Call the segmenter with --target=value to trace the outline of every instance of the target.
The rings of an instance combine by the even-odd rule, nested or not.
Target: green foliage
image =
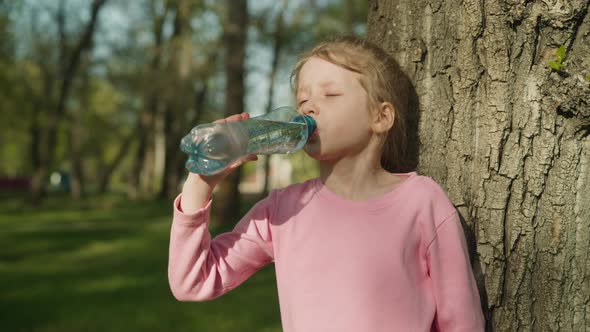
[[[549,61],[549,66],[556,71],[560,71],[564,70],[566,66],[564,62],[565,56],[566,56],[566,52],[565,48],[562,44],[557,50],[555,56],[555,60],[553,60]]]
[[[31,116],[34,104],[30,95],[28,81],[34,74],[38,72],[34,66],[29,62],[22,60],[4,60],[0,59],[0,117],[3,121],[0,121],[0,175],[17,176],[24,175],[31,170],[30,165],[30,150],[26,148],[30,142],[30,132]]]
[[[558,72],[564,71],[565,70],[567,66],[565,62],[566,52],[564,45],[561,45],[556,51],[555,56],[555,60],[550,60],[549,62],[549,66],[554,70]],[[590,81],[590,75],[584,76],[584,80]]]

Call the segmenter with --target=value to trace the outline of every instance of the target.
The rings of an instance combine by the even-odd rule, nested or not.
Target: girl
[[[363,40],[345,38],[321,44],[302,57],[293,72],[299,112],[314,117],[318,128],[304,148],[307,154],[320,162],[320,177],[275,191],[254,206],[239,222],[232,231],[211,239],[208,227],[212,189],[230,172],[247,161],[256,160],[256,156],[248,156],[220,175],[208,177],[190,174],[174,204],[169,260],[169,282],[174,296],[181,301],[201,301],[216,298],[236,287],[266,264],[275,263],[282,323],[285,332],[340,331],[481,331],[485,328],[478,293],[471,270],[464,237],[457,211],[439,185],[429,178],[412,172],[400,173],[407,150],[405,141],[409,83],[397,63],[381,49]],[[220,121],[237,121],[247,119],[248,115],[244,113]]]

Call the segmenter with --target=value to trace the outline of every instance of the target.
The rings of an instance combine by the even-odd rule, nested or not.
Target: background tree
[[[32,141],[33,146],[32,150],[35,151],[37,163],[33,175],[31,192],[33,202],[37,202],[44,191],[44,185],[53,163],[57,145],[59,127],[65,113],[68,101],[83,53],[90,49],[99,13],[106,0],[94,0],[90,7],[90,18],[72,46],[66,32],[66,22],[65,5],[61,2],[55,17],[58,29],[59,47],[57,63],[55,71],[42,62],[46,81],[43,102],[39,102],[38,106],[44,107],[47,111],[47,117],[43,127],[37,128],[34,135],[37,139]],[[57,86],[52,85],[56,80]]]
[[[2,120],[0,124],[0,163],[4,173],[13,176],[22,176],[31,170],[30,164],[37,162],[32,158],[28,144],[31,124],[30,117],[31,110],[29,102],[23,102],[28,93],[28,87],[24,84],[23,73],[32,69],[27,64],[16,61],[17,40],[13,30],[13,23],[10,17],[18,10],[14,3],[0,2],[0,116]],[[10,141],[14,144],[6,144]]]
[[[271,34],[272,52],[270,69],[268,77],[269,85],[267,103],[265,109],[267,114],[272,110],[278,70],[279,71],[280,57],[285,39],[283,35],[284,33],[284,13],[288,8],[289,0],[283,0],[281,3],[281,7],[276,15],[276,19],[274,30]],[[263,191],[260,197],[266,197],[269,193],[270,188],[269,187],[270,164],[271,156],[266,156],[263,158],[264,162],[264,180]]]
[[[420,142],[419,171],[432,177],[444,186],[466,221],[472,250],[473,266],[479,284],[489,330],[502,331],[582,331],[590,327],[590,259],[590,207],[589,153],[590,149],[590,82],[584,78],[590,69],[590,21],[588,17],[589,1],[550,2],[539,1],[483,2],[479,1],[445,2],[429,0],[386,2],[372,0],[369,7],[368,36],[394,55],[413,79],[420,101],[419,138]]]
[[[224,33],[223,38],[225,49],[225,74],[226,80],[225,103],[225,108],[224,117],[245,112],[245,71],[246,49],[247,34],[249,21],[248,6],[247,0],[228,0],[226,5],[227,11],[223,25]],[[221,204],[216,205],[215,212],[221,222],[227,222],[231,220],[235,220],[238,216],[239,210],[234,208],[240,206],[239,184],[242,172],[242,167],[240,167],[233,172],[219,185],[218,200]]]
[[[190,0],[176,0],[169,2],[175,12],[173,23],[173,32],[170,42],[170,58],[166,72],[170,75],[165,88],[165,105],[163,109],[163,134],[165,141],[165,160],[160,194],[160,198],[173,197],[179,192],[177,187],[180,180],[177,163],[181,156],[177,144],[187,131],[187,123],[193,123],[194,116],[189,117],[189,113],[196,111],[189,104],[192,93],[192,66],[191,27],[190,23],[194,9],[194,3]]]
[[[0,2],[0,27],[2,54],[0,60],[0,85],[2,120],[0,124],[0,177],[34,178],[33,196],[38,201],[45,190],[69,191],[73,198],[110,192],[122,192],[137,198],[170,198],[177,193],[186,173],[184,166],[186,156],[178,150],[178,142],[193,126],[223,117],[225,112],[236,113],[238,100],[243,99],[241,110],[258,116],[267,109],[293,103],[288,77],[296,56],[320,38],[352,31],[363,35],[367,4],[362,1],[333,0],[325,2],[294,0],[282,3],[255,3],[250,6],[204,0],[142,0],[133,2],[118,0],[83,2],[71,0],[49,0],[42,2],[24,0],[19,2]],[[300,181],[317,175],[317,166],[301,152],[290,156],[276,156],[290,161],[293,166],[293,181]],[[243,36],[244,58],[241,64],[235,61],[240,54],[231,38],[237,33]],[[59,186],[48,184],[48,175],[55,172],[63,174]],[[236,177],[231,187],[232,197],[238,197]],[[241,24],[242,28],[233,31],[228,22]],[[242,171],[247,174],[255,170],[253,163]],[[242,19],[229,19],[229,5],[235,7],[231,15]],[[242,68],[243,84],[239,84],[238,67]]]
[[[159,93],[162,87],[158,80],[162,74],[163,51],[165,39],[164,30],[164,26],[169,15],[170,7],[166,2],[158,0],[150,0],[147,7],[147,16],[151,25],[148,30],[152,33],[152,45],[149,49],[150,59],[146,69],[145,74],[149,79],[145,82],[144,89],[144,106],[139,112],[138,120],[137,124],[138,128],[137,143],[132,163],[132,167],[130,175],[130,190],[131,196],[136,197],[142,193],[149,192],[153,187],[154,166],[155,132],[155,126],[156,118],[162,103]]]

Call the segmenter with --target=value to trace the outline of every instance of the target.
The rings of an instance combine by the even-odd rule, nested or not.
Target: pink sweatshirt
[[[235,288],[266,264],[275,263],[283,332],[304,332],[453,331],[484,331],[484,323],[478,292],[470,266],[464,235],[456,210],[442,189],[432,179],[412,173],[402,174],[408,178],[393,190],[378,198],[359,201],[347,200],[330,191],[318,178],[275,191],[258,203],[238,222],[233,231],[212,238],[208,230],[211,201],[194,214],[184,214],[180,209],[181,195],[175,200],[169,256],[169,283],[174,296],[181,301],[200,301],[213,299]]]

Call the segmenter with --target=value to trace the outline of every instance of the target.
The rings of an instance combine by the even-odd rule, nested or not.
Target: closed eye
[[[341,94],[329,93],[331,94],[326,94],[327,97],[341,96]]]
[[[301,100],[298,104],[299,108],[301,106],[306,102],[308,101],[306,100]]]

